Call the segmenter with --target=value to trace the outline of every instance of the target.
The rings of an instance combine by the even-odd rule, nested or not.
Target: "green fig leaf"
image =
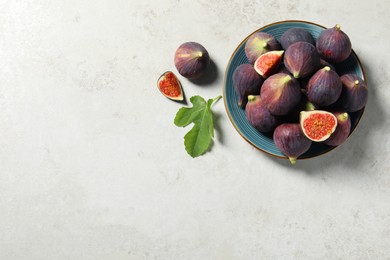
[[[214,102],[215,102],[221,98],[221,96],[211,99],[207,101],[203,98],[199,96],[194,96],[189,99],[193,106],[189,108],[185,107],[180,108],[175,117],[174,122],[176,126],[181,127],[185,127],[192,123],[194,124],[191,130],[185,135],[184,140],[185,149],[189,155],[193,157],[197,157],[205,153],[209,147],[213,137],[214,137],[214,127],[213,114],[211,108]]]

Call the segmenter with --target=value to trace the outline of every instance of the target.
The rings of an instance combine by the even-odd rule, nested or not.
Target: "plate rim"
[[[253,147],[265,153],[274,157],[288,160],[288,156],[282,156],[274,154],[263,149],[259,147],[253,143],[239,130],[230,113],[228,107],[226,97],[226,92],[227,74],[233,58],[237,52],[240,47],[247,41],[250,36],[259,31],[266,29],[266,28],[280,24],[293,23],[300,23],[312,25],[317,26],[323,29],[328,29],[324,26],[314,22],[303,20],[282,20],[280,21],[274,22],[261,27],[255,30],[244,38],[236,47],[232,53],[229,59],[225,70],[223,84],[223,92],[222,94],[224,102],[225,109],[230,121],[234,127],[241,137]],[[317,157],[325,154],[340,146],[335,146],[314,155],[298,158],[298,160],[303,160]],[[360,60],[352,47],[352,52],[356,59],[362,72],[363,78],[368,88],[368,85],[366,75],[364,69]],[[360,115],[357,120],[355,126],[351,130],[348,139],[350,137],[360,122],[360,121],[363,116],[365,110],[365,106],[360,112]]]

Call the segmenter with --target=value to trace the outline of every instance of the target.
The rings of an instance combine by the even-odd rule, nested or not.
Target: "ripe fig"
[[[346,34],[340,29],[340,25],[336,23],[335,27],[327,29],[321,32],[317,40],[317,50],[321,57],[326,60],[330,62],[341,62],[345,60],[350,56],[352,49],[351,42],[347,34]]]
[[[254,64],[254,68],[258,74],[262,76],[264,78],[266,78],[272,74],[276,70],[277,70],[281,62],[284,51],[280,50],[281,51],[270,51],[263,54],[256,60]]]
[[[311,34],[306,30],[302,28],[295,27],[289,29],[283,33],[281,37],[280,42],[284,50],[288,50],[286,49],[292,44],[296,42],[307,42],[313,45],[315,45],[315,41]]]
[[[276,116],[272,115],[268,109],[265,106],[260,96],[248,95],[248,102],[245,109],[246,116],[250,124],[255,127],[258,131],[263,132],[268,132],[273,131],[278,124],[279,120]]]
[[[262,86],[261,91],[261,96],[263,101],[270,112],[275,115],[279,116],[288,114],[291,111],[297,106],[300,101],[301,97],[301,90],[298,81],[290,75],[282,73],[278,73],[271,76],[265,80]]]
[[[240,64],[235,70],[232,77],[234,89],[238,97],[238,104],[240,107],[244,107],[247,101],[247,95],[260,95],[260,88],[263,82],[263,79],[255,70],[252,64]]]
[[[342,91],[339,102],[343,109],[348,112],[354,112],[359,110],[363,108],[366,104],[368,100],[368,89],[366,83],[361,78],[354,74],[346,74],[340,77],[343,86]]]
[[[335,130],[337,126],[337,120],[335,116],[331,113],[327,111],[319,110],[314,110],[312,111],[301,111],[300,116],[300,126],[305,136],[309,139],[316,142],[320,142],[324,141],[330,137]]]
[[[347,112],[334,112],[333,114],[336,116],[337,120],[337,126],[335,130],[328,139],[323,142],[326,144],[332,146],[336,146],[340,145],[345,142],[348,137],[350,133],[351,127],[351,121],[349,116]]]
[[[342,89],[342,83],[338,74],[334,71],[328,66],[326,66],[315,73],[310,79],[307,85],[307,96],[309,101],[317,105],[322,106],[328,106],[336,102],[340,96]]]
[[[287,49],[284,55],[284,63],[286,67],[291,73],[295,78],[303,78],[311,75],[319,68],[320,64],[320,58],[317,52],[315,47],[311,44],[306,42],[297,42],[290,45]]]
[[[282,49],[278,41],[270,34],[263,32],[255,32],[250,36],[245,44],[245,53],[247,58],[249,62],[253,64],[256,60],[259,57],[263,54],[269,51],[278,50]]]
[[[273,139],[276,146],[283,154],[287,156],[292,164],[295,164],[298,157],[308,151],[312,143],[312,141],[305,137],[300,128],[299,124],[284,123],[278,126],[275,130],[273,135]]]
[[[158,88],[163,95],[168,98],[172,100],[182,101],[183,99],[183,93],[181,85],[179,81],[173,72],[169,71],[167,71],[159,77],[157,84]]]
[[[182,76],[190,79],[194,79],[198,78],[204,74],[208,67],[210,62],[210,58],[208,53],[206,49],[200,44],[195,42],[185,42],[179,46],[175,53],[174,63],[178,71]]]

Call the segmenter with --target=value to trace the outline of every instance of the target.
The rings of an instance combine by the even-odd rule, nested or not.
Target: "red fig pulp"
[[[330,137],[335,130],[337,126],[337,120],[335,116],[331,113],[327,111],[317,110],[313,110],[311,111],[301,111],[300,116],[300,126],[305,136],[309,139],[316,142],[320,142],[324,141]]]
[[[175,100],[182,101],[183,99],[183,93],[181,85],[179,81],[173,72],[169,71],[168,71],[161,75],[158,80],[157,85],[157,86],[161,93],[166,97],[170,99]]]
[[[279,65],[281,62],[284,51],[280,50],[281,51],[270,51],[261,55],[255,62],[254,65],[255,71],[264,78],[266,78],[272,74],[276,69],[278,69]]]

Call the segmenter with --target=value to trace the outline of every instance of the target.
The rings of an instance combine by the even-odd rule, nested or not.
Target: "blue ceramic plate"
[[[245,53],[244,48],[246,41],[252,35],[248,35],[238,46],[234,52],[229,62],[225,73],[223,95],[227,113],[233,125],[241,136],[252,145],[262,151],[271,155],[282,158],[286,158],[275,145],[273,141],[272,136],[261,133],[251,126],[247,120],[243,109],[238,106],[238,98],[233,88],[232,77],[234,70],[241,64],[248,63]],[[256,31],[266,32],[272,35],[279,41],[281,36],[286,30],[295,27],[303,28],[310,32],[316,40],[318,36],[326,27],[314,23],[303,21],[290,20],[278,22],[264,26]],[[356,54],[353,50],[351,56],[345,61],[335,66],[340,76],[347,73],[353,73],[359,76],[366,81],[362,66]],[[313,143],[311,147],[306,153],[299,157],[298,159],[311,158],[325,153],[335,148],[321,143]],[[357,125],[365,109],[362,109],[361,111],[350,113],[352,128],[351,134]]]

